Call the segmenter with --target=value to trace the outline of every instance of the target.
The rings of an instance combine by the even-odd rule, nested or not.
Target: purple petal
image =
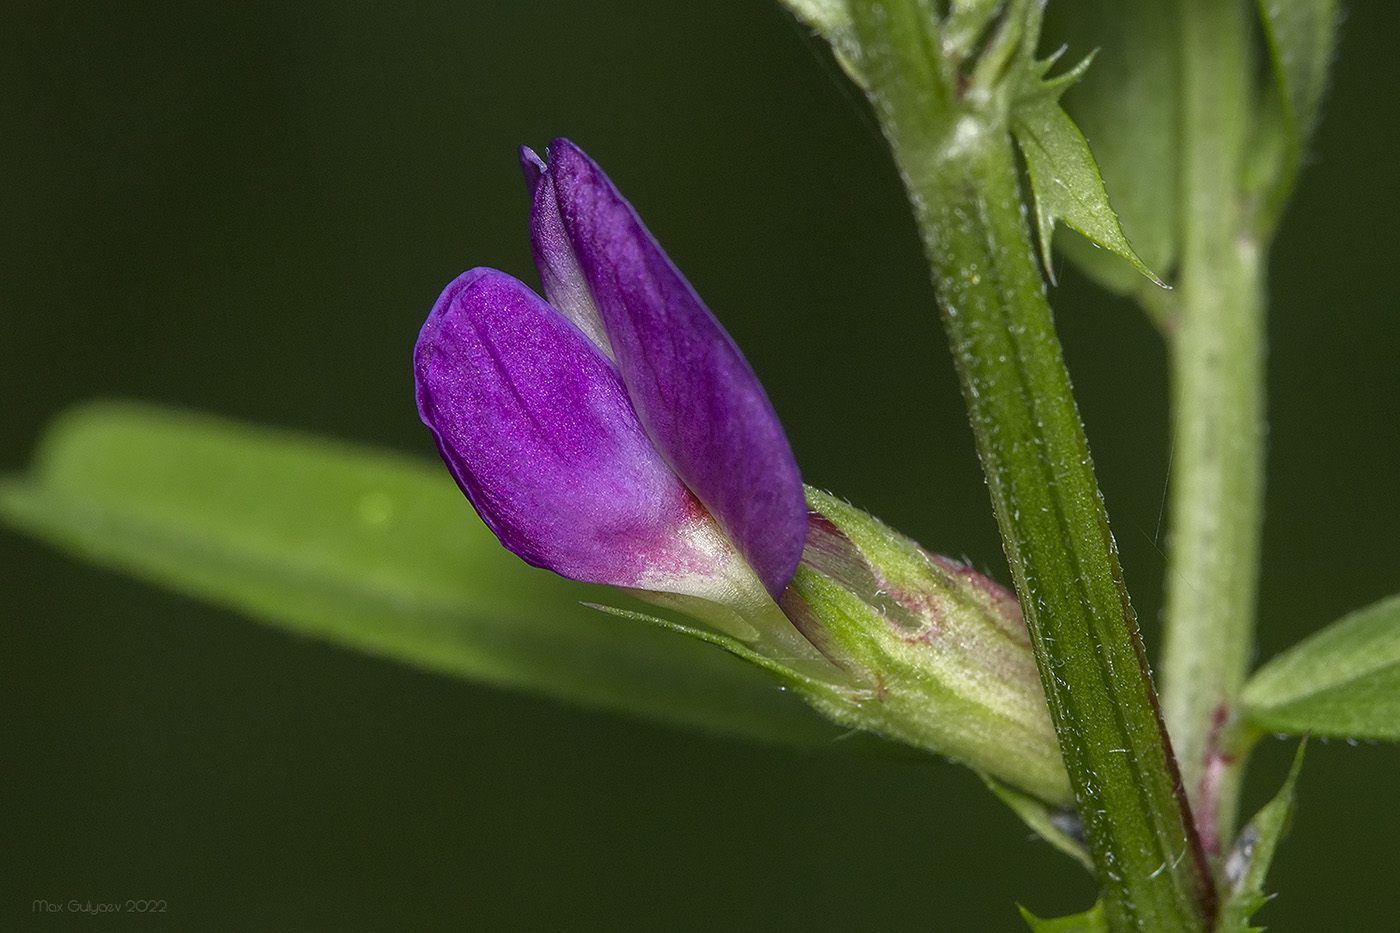
[[[486,523],[506,547],[530,563],[581,581],[704,595],[735,554],[712,519],[658,455],[639,424],[613,365],[581,332],[523,284],[501,272],[478,268],[463,274],[444,291],[424,325],[414,352],[418,407],[456,481]]]
[[[566,139],[551,144],[549,165],[541,170],[537,160],[531,168],[539,173],[532,230],[543,279],[557,278],[548,288],[561,290],[569,265],[556,233],[555,218],[603,324],[620,373],[643,426],[665,458],[716,518],[775,598],[786,587],[801,556],[806,527],[806,506],[797,465],[773,408],[740,351],[598,166]]]
[[[563,226],[553,185],[540,183],[547,171],[546,163],[532,150],[522,146],[520,150],[520,161],[532,198],[530,224],[532,252],[546,298],[578,327],[611,359],[613,354],[605,329]]]

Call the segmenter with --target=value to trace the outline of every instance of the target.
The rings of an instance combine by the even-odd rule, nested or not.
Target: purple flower
[[[528,562],[577,580],[616,586],[713,627],[717,632],[657,620],[723,646],[774,674],[832,720],[945,754],[1057,805],[1072,798],[1019,608],[1011,595],[968,569],[935,556],[847,503],[804,486],[772,406],[736,347],[601,170],[571,142],[555,140],[548,164],[526,148],[520,158],[532,195],[531,240],[546,299],[506,273],[484,268],[469,270],[446,287],[423,327],[414,353],[418,408],[459,486],[502,544]]]
[[[549,148],[549,164],[525,148],[520,158],[533,199],[530,221],[533,252],[548,302],[510,275],[482,267],[466,272],[445,289],[422,328],[414,354],[418,407],[458,485],[502,544],[528,562],[580,581],[701,598],[738,608],[779,595],[789,583],[803,551],[807,507],[797,467],[776,415],[739,350],[598,166],[568,140],[558,139]]]

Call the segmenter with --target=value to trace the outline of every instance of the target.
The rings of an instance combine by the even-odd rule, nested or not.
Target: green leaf
[[[1271,898],[1264,893],[1264,882],[1278,845],[1289,825],[1294,805],[1296,785],[1306,746],[1306,740],[1300,744],[1289,772],[1281,789],[1240,832],[1223,868],[1226,880],[1230,886],[1223,892],[1225,896],[1216,933],[1247,933],[1254,929],[1248,926],[1249,918]]]
[[[597,604],[587,603],[589,607],[620,618],[642,622],[722,649],[765,671],[786,685],[800,691],[823,696],[841,693],[841,688],[811,675],[798,666],[755,650],[749,645],[729,635],[690,624],[663,618],[650,613]]]
[[[1160,287],[1163,283],[1147,266],[1129,243],[1109,202],[1094,158],[1082,133],[1051,94],[1033,96],[1018,103],[1012,114],[1011,129],[1025,159],[1035,202],[1039,239],[1045,268],[1052,277],[1051,238],[1056,222],[1061,220],[1099,246],[1119,256]]]
[[[1317,121],[1335,45],[1338,16],[1336,0],[1259,0],[1258,5],[1270,54],[1276,95],[1260,109],[1253,148],[1256,152],[1246,177],[1246,189],[1264,194],[1263,230],[1271,231],[1296,180],[1307,145]]]
[[[1091,909],[1079,914],[1057,918],[1043,919],[1039,918],[1023,907],[1018,908],[1033,933],[1109,933],[1109,927],[1100,903],[1096,903]]]
[[[987,787],[1014,812],[1037,834],[1052,846],[1081,864],[1090,872],[1094,872],[1094,863],[1082,839],[1082,828],[1079,824],[1078,816],[1073,811],[1055,810],[1038,798],[1020,791],[982,772],[978,772]]]
[[[827,41],[838,63],[857,85],[864,87],[866,82],[862,70],[858,45],[855,39],[852,13],[847,0],[780,0],[795,16]]]
[[[1335,34],[1338,21],[1337,0],[1259,0],[1260,15],[1264,24],[1274,72],[1295,145],[1299,149],[1305,146],[1317,120],[1335,45]]]
[[[1400,595],[1395,595],[1349,615],[1280,654],[1255,673],[1243,692],[1244,716],[1254,727],[1267,732],[1395,741],[1400,740]]]
[[[852,27],[851,13],[845,0],[780,0],[797,17],[820,33],[827,36],[844,31],[849,31]]]
[[[1097,50],[1092,67],[1065,95],[1062,104],[1089,142],[1118,219],[1144,264],[1169,279],[1180,249],[1181,66],[1177,12],[1172,4],[1123,2],[1119,0],[1080,0],[1074,4],[1052,3],[1047,6],[1045,32],[1050,45],[1065,43],[1073,50]],[[1144,280],[1112,255],[1077,237],[1065,236],[1056,244],[1075,265],[1109,290],[1129,295],[1144,290]]]
[[[499,546],[438,463],[334,441],[139,404],[93,403],[68,412],[50,428],[29,474],[0,479],[0,515],[6,522],[85,558],[238,611],[284,629],[482,683],[527,690],[586,705],[753,739],[812,745],[828,744],[840,731],[778,686],[771,677],[722,651],[646,624],[611,617],[579,603],[641,606],[610,588],[580,585],[526,565]]]

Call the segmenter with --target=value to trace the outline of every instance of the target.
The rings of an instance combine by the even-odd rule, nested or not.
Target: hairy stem
[[[1203,842],[1214,854],[1233,831],[1237,807],[1239,761],[1230,748],[1220,748],[1250,661],[1261,526],[1264,455],[1264,313],[1262,247],[1254,231],[1252,209],[1240,194],[1253,77],[1249,4],[1214,0],[1181,0],[1183,100],[1183,244],[1176,291],[1167,299],[1174,421],[1171,525],[1162,671],[1163,712],[1175,744],[1186,788],[1199,812]]]
[[[1113,930],[1185,931],[1210,929],[1215,894],[1158,710],[1131,606],[1027,228],[1004,99],[981,88],[950,85],[931,6],[918,0],[859,0],[853,4],[863,80],[903,175],[928,255],[993,503]]]

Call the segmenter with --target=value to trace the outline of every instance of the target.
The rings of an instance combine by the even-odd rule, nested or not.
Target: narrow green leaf
[[[1400,741],[1400,594],[1350,614],[1272,659],[1253,675],[1243,691],[1244,716],[1254,727],[1270,732],[1348,738]]]
[[[829,743],[840,731],[778,686],[771,677],[714,647],[580,605],[582,601],[641,607],[612,589],[574,583],[527,566],[498,545],[437,462],[184,412],[128,403],[95,403],[70,411],[51,427],[29,474],[0,479],[0,519],[87,559],[241,612],[286,630],[492,685],[529,690],[581,704],[753,739],[811,745]]]
[[[846,0],[780,0],[788,9],[801,20],[826,37],[852,28],[852,19]]]
[[[1180,109],[1181,65],[1177,12],[1171,3],[1125,3],[1120,0],[1078,0],[1073,4],[1052,3],[1047,6],[1045,32],[1050,48],[1064,42],[1074,51],[1097,50],[1092,68],[1065,93],[1062,104],[1088,140],[1118,219],[1144,264],[1170,280],[1180,247],[1181,229],[1180,151],[1182,146]],[[1075,265],[1106,288],[1124,294],[1156,291],[1113,255],[1075,236],[1065,236],[1056,244]]]
[[[1163,284],[1136,253],[1124,234],[1118,218],[1109,203],[1099,171],[1083,134],[1051,95],[1036,95],[1020,102],[1012,112],[1012,132],[1025,158],[1034,198],[1042,258],[1047,272],[1052,271],[1051,238],[1056,222],[1061,221],[1082,234],[1095,244],[1119,256],[1158,286]]]
[[[1097,903],[1086,912],[1058,918],[1040,919],[1023,907],[1019,908],[1022,916],[1033,933],[1109,933],[1109,928],[1101,903]]]
[[[965,70],[971,58],[978,58],[974,71],[980,71],[983,79],[1000,74],[1008,58],[1016,52],[1025,22],[1024,14],[1007,7],[1025,6],[1024,0],[1009,4],[996,0],[949,0],[946,13],[936,30],[944,53]],[[978,78],[973,78],[970,85],[986,87]]]
[[[1338,0],[1259,0],[1260,14],[1265,27],[1275,76],[1296,146],[1300,149],[1305,146],[1317,120],[1335,45],[1335,35],[1338,18]]]
[[[857,85],[865,87],[865,80],[861,65],[858,46],[855,40],[852,14],[847,0],[779,0],[789,11],[827,41],[838,63]]]
[[[791,687],[816,693],[830,693],[836,691],[831,684],[813,677],[796,667],[785,663],[781,660],[759,652],[738,639],[720,632],[707,630],[698,626],[663,618],[654,614],[588,602],[587,607],[621,618],[643,623],[720,648],[767,672],[781,682]]]
[[[1304,154],[1318,117],[1334,49],[1338,12],[1337,0],[1259,0],[1258,5],[1271,58],[1275,96],[1260,108],[1254,135],[1254,157],[1247,166],[1246,190],[1263,195],[1261,231],[1272,231],[1292,190],[1304,159]]]
[[[1094,864],[1082,838],[1083,831],[1077,815],[1071,811],[1056,811],[1040,799],[1017,790],[985,773],[978,773],[989,789],[1025,822],[1027,826],[1052,846],[1081,864],[1090,872],[1094,872]]]
[[[1262,808],[1238,835],[1235,844],[1224,865],[1224,872],[1228,885],[1216,933],[1249,933],[1252,929],[1248,924],[1250,917],[1271,898],[1264,893],[1264,882],[1278,845],[1289,825],[1294,805],[1296,785],[1306,746],[1306,740],[1300,744],[1289,772],[1282,787],[1272,800]]]

